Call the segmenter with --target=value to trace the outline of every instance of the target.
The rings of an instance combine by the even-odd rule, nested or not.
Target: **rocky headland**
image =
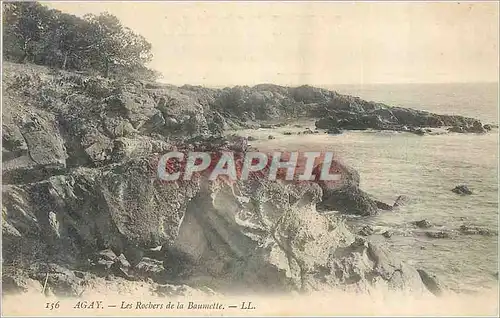
[[[340,163],[343,177],[341,184],[334,186],[321,182],[272,181],[262,178],[231,183],[208,180],[202,176],[189,181],[161,182],[155,175],[154,158],[171,150],[219,151],[227,148],[242,154],[249,150],[246,138],[223,136],[227,129],[271,127],[303,118],[317,119],[316,126],[323,133],[340,133],[344,130],[396,130],[425,135],[429,128],[448,128],[453,132],[485,133],[492,128],[473,118],[443,115],[391,106],[308,86],[288,87],[269,85],[213,89],[196,86],[174,86],[135,80],[113,79],[34,66],[4,63],[2,129],[2,179],[3,293],[26,291],[33,288],[59,296],[81,296],[98,281],[140,281],[149,284],[151,293],[162,296],[193,289],[203,293],[319,291],[331,288],[359,292],[384,289],[441,295],[444,289],[432,275],[398,260],[390,251],[351,229],[338,214],[328,213],[333,210],[365,217],[396,208],[406,200],[400,197],[393,205],[378,201],[359,187],[359,173]],[[459,231],[469,234],[481,233],[480,229],[463,227]]]

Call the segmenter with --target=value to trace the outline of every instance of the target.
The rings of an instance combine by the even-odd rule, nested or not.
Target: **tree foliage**
[[[36,2],[11,2],[3,4],[3,29],[4,59],[22,63],[34,63],[69,70],[96,70],[105,76],[132,74],[148,78],[157,77],[157,73],[147,68],[146,64],[152,60],[151,44],[142,36],[122,25],[118,18],[106,12],[98,15],[88,14],[82,18],[46,7]]]

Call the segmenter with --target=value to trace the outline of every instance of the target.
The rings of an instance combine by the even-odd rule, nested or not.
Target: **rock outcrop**
[[[427,220],[424,219],[422,220],[412,222],[416,227],[424,229],[433,227],[432,226],[432,224]]]
[[[469,195],[473,194],[472,190],[466,185],[459,185],[452,189],[452,193],[453,192],[460,195]]]
[[[260,120],[317,115],[332,111],[347,118],[351,112],[377,114],[377,120],[355,115],[349,124],[343,122],[342,130],[369,126],[384,127],[389,119],[398,124],[413,123],[436,125],[447,124],[468,124],[470,120],[457,117],[437,117],[419,112],[394,109],[388,111],[384,105],[305,86],[294,88],[266,85],[217,90],[191,86],[176,87],[129,80],[119,81],[40,68],[30,68],[6,63],[4,71],[4,90],[2,140],[3,152],[3,264],[29,273],[29,279],[39,282],[47,279],[49,289],[58,294],[81,295],[89,275],[136,280],[154,279],[158,284],[205,286],[222,291],[237,288],[258,291],[319,290],[332,287],[360,291],[381,288],[427,292],[425,285],[415,269],[398,260],[384,248],[352,233],[339,217],[315,210],[316,206],[364,216],[376,214],[381,205],[359,188],[359,173],[340,163],[335,166],[343,175],[340,183],[319,182],[273,181],[263,178],[232,182],[218,179],[211,182],[203,173],[189,180],[161,181],[156,174],[159,156],[168,151],[233,151],[241,154],[250,149],[245,138],[221,137],[226,128],[259,126]],[[12,277],[4,282],[14,290],[23,290],[33,282]]]
[[[391,107],[381,104],[370,104],[362,106],[354,104],[348,104],[341,108],[325,108],[323,118],[316,122],[316,127],[330,131],[347,130],[365,130],[369,129],[380,130],[388,130],[408,132],[414,133],[418,135],[423,135],[427,132],[422,128],[428,127],[433,128],[452,126],[448,131],[466,133],[464,132],[483,133],[486,131],[480,121],[475,119],[461,116],[440,115],[428,112],[405,108],[395,107]]]
[[[490,236],[494,236],[498,235],[498,232],[487,228],[484,228],[476,226],[468,225],[465,224],[460,226],[458,230],[461,234],[468,235],[475,235]]]
[[[430,292],[437,296],[441,296],[445,290],[446,289],[443,285],[437,278],[435,275],[430,274],[424,270],[420,269],[416,270],[419,274],[426,287],[427,287]]]

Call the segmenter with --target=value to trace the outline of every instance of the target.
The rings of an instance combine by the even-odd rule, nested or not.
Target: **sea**
[[[401,132],[353,131],[337,135],[320,134],[314,135],[283,135],[284,130],[303,131],[306,126],[314,129],[314,122],[304,122],[302,127],[293,126],[276,129],[247,130],[247,134],[255,138],[252,145],[260,149],[273,149],[291,151],[333,151],[340,160],[356,169],[360,174],[361,182],[360,187],[380,200],[390,204],[401,194],[410,198],[408,204],[395,211],[382,212],[378,216],[358,218],[353,217],[346,221],[353,226],[370,225],[376,230],[371,239],[385,245],[399,258],[416,267],[435,275],[446,287],[458,292],[478,292],[498,286],[498,236],[458,235],[451,238],[433,239],[424,235],[426,230],[417,229],[411,222],[425,219],[434,225],[431,230],[455,230],[465,223],[498,231],[498,128],[486,134],[459,134],[455,133],[419,136],[414,134]],[[340,85],[326,88],[345,94],[358,96],[363,99],[398,106],[430,111],[441,114],[451,114],[469,116],[479,119],[485,124],[498,124],[498,112],[499,92],[497,83],[461,83],[455,84]],[[471,196],[461,196],[450,191],[459,184],[466,184],[474,192]],[[395,234],[387,239],[380,234],[388,229]],[[268,135],[274,135],[276,139],[269,140]]]

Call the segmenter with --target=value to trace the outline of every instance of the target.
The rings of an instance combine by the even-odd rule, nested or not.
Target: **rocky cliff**
[[[399,129],[403,127],[446,126],[462,127],[464,131],[484,131],[482,124],[474,119],[457,116],[444,116],[368,102],[361,99],[307,86],[292,88],[270,85],[217,89],[189,86],[178,87],[131,80],[113,80],[87,75],[5,63],[3,85],[2,165],[2,212],[4,291],[23,290],[27,279],[41,285],[46,278],[48,289],[57,294],[80,295],[91,280],[98,276],[131,280],[152,280],[160,287],[167,284],[209,287],[218,291],[305,291],[332,288],[360,291],[382,288],[427,293],[428,280],[423,281],[418,271],[397,259],[387,250],[353,233],[337,215],[317,210],[317,207],[362,215],[370,215],[392,207],[377,201],[359,188],[359,175],[352,169],[339,163],[344,179],[340,185],[333,186],[320,182],[269,181],[263,177],[231,183],[209,180],[202,176],[188,181],[162,182],[155,175],[154,159],[170,150],[218,151],[227,148],[244,154],[248,150],[244,139],[223,137],[222,133],[228,128],[253,127],[299,118],[323,118],[316,123],[319,128],[358,129]]]

